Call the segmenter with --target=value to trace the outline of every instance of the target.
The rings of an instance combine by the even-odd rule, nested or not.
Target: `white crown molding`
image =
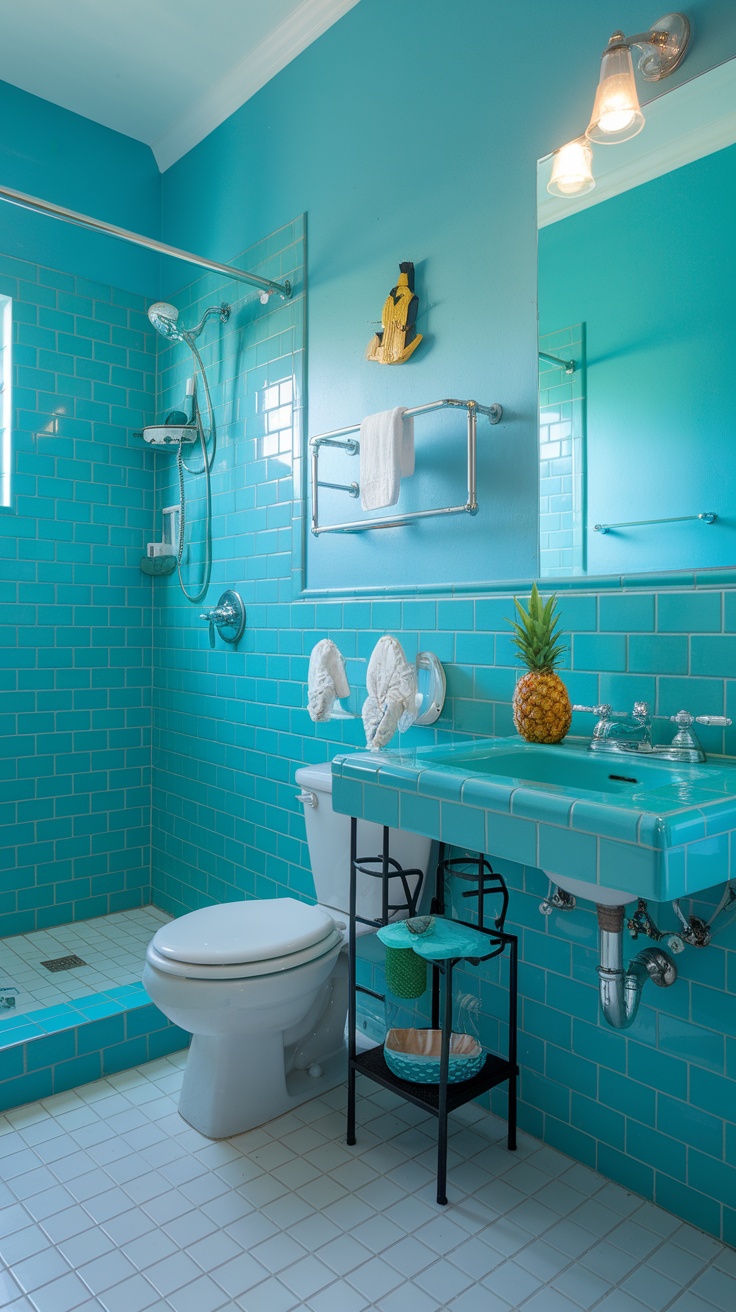
[[[303,0],[302,4],[250,53],[226,73],[169,128],[150,145],[162,173],[208,135],[347,12],[360,0]]]

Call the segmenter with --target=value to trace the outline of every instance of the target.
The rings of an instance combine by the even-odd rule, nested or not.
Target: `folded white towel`
[[[367,747],[374,751],[386,745],[394,735],[400,720],[404,729],[416,718],[417,679],[416,666],[408,662],[401,646],[392,636],[385,635],[377,643],[370,658],[366,679],[368,696],[363,706],[362,715],[366,736]]]
[[[368,511],[394,505],[399,500],[401,477],[411,476],[414,472],[414,442],[413,417],[405,418],[405,408],[399,407],[369,416],[362,421],[360,431],[360,487],[362,508]]]
[[[314,646],[311,653],[308,674],[308,713],[314,722],[329,720],[336,698],[348,697],[350,690],[345,671],[343,658],[335,643],[328,639],[323,639]]]

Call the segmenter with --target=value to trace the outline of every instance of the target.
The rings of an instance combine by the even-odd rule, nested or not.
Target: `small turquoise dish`
[[[399,1078],[412,1083],[435,1084],[440,1083],[440,1060],[442,1033],[439,1029],[389,1029],[384,1045],[384,1057],[389,1070]],[[456,1083],[466,1080],[479,1073],[485,1063],[485,1054],[479,1042],[470,1035],[453,1033],[451,1037],[448,1076],[448,1083]]]

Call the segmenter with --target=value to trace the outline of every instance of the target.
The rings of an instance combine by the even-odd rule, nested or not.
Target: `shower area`
[[[160,286],[148,297],[0,253],[0,292],[10,305],[12,336],[3,340],[4,402],[12,418],[11,505],[0,513],[3,699],[0,804],[0,1108],[53,1093],[183,1046],[186,1039],[153,1008],[139,983],[147,943],[167,916],[254,890],[257,871],[247,865],[244,795],[232,768],[248,737],[244,706],[249,630],[236,648],[210,647],[209,627],[200,615],[228,588],[236,588],[247,607],[286,599],[283,580],[270,579],[252,550],[257,534],[289,553],[298,517],[304,342],[304,222],[301,217],[238,255],[230,267],[255,275],[255,286],[216,267],[193,269],[162,256]],[[228,686],[228,718],[206,698]],[[269,295],[262,285],[289,282],[292,296]],[[272,491],[255,493],[268,474]]]

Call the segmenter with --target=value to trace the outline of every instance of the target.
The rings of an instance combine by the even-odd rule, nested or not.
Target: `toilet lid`
[[[224,903],[202,908],[178,918],[161,927],[154,936],[153,945],[161,958],[190,964],[224,966],[267,961],[302,952],[334,934],[334,920],[324,909],[289,898]]]

